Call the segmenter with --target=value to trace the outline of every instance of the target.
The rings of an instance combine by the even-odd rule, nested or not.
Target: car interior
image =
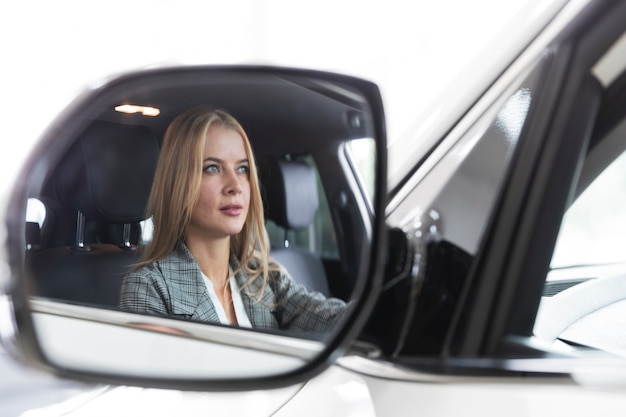
[[[151,224],[145,210],[162,139],[167,126],[178,114],[198,104],[224,109],[240,121],[250,138],[258,167],[272,257],[286,267],[292,278],[312,291],[348,300],[366,264],[371,241],[372,206],[362,180],[362,169],[374,171],[375,151],[369,153],[364,164],[359,167],[349,150],[349,143],[373,137],[366,101],[348,87],[321,81],[312,76],[266,74],[262,71],[207,68],[159,70],[128,76],[100,90],[90,92],[89,105],[73,109],[72,119],[66,120],[53,133],[57,147],[37,150],[27,177],[28,209],[25,230],[25,270],[31,295],[66,303],[117,309],[119,285],[123,276],[140,258],[144,247],[150,242]],[[129,105],[141,105],[129,111]]]

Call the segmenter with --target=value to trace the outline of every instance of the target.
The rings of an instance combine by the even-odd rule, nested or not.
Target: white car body
[[[31,13],[23,3],[2,6],[5,22],[14,14],[23,17],[1,27],[2,38],[10,41],[11,68],[4,77],[3,100],[4,129],[7,139],[21,143],[0,155],[3,170],[2,197],[6,196],[18,170],[39,135],[77,92],[114,74],[141,67],[194,63],[256,63],[324,69],[365,77],[381,85],[389,126],[389,186],[394,186],[408,172],[419,155],[424,155],[473,104],[472,110],[455,129],[461,132],[476,120],[527,67],[590,0],[519,1],[508,10],[498,9],[501,15],[492,17],[487,9],[506,2],[485,2],[472,18],[450,23],[443,21],[431,28],[434,38],[443,31],[455,38],[454,25],[462,32],[473,27],[486,28],[473,40],[454,39],[465,49],[469,41],[481,47],[449,63],[458,67],[437,70],[441,56],[457,52],[451,39],[430,44],[428,40],[414,41],[407,36],[418,33],[416,28],[401,28],[418,18],[428,20],[429,6],[384,3],[370,8],[358,1],[337,5],[332,2],[315,2],[310,8],[285,2],[237,2],[233,6],[216,5],[186,14],[183,9],[196,7],[195,2],[179,2],[165,8],[147,1],[127,6],[133,11],[121,14],[127,4],[104,3],[101,13],[79,3],[43,3],[30,24],[22,19]],[[349,355],[309,382],[287,388],[231,393],[209,393],[158,390],[133,387],[70,386],[64,393],[70,398],[51,405],[40,405],[23,416],[56,415],[79,416],[104,415],[204,415],[209,414],[259,416],[323,416],[494,415],[536,416],[605,414],[622,416],[626,408],[626,372],[582,368],[572,383],[542,378],[516,378],[436,376],[404,370],[391,364]],[[329,29],[324,23],[299,16],[310,12],[312,16],[329,16],[336,33],[309,38],[303,34]],[[211,30],[212,11],[223,20],[225,15],[238,15],[217,30]],[[437,152],[423,168],[424,174],[440,160]],[[102,22],[115,18],[119,20],[113,31]],[[154,17],[162,18],[172,12],[171,19],[154,26]],[[147,51],[143,56],[132,54],[139,44]],[[353,17],[352,26],[342,27],[342,19]],[[598,70],[610,78],[610,64]],[[53,9],[68,7],[67,17]],[[222,49],[221,35],[231,41]],[[437,71],[443,72],[442,79],[433,79]],[[3,203],[0,214],[11,209]],[[125,21],[131,29],[119,30]],[[478,10],[482,2],[470,2]],[[318,56],[311,49],[326,51]],[[391,201],[389,211],[399,202]],[[328,11],[337,6],[337,15]],[[185,30],[172,24],[181,22]],[[315,46],[320,39],[324,47]]]

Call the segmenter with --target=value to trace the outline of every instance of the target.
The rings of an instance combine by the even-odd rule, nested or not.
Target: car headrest
[[[62,205],[81,211],[87,219],[100,220],[112,223],[134,223],[144,219],[147,200],[149,195],[159,154],[159,143],[149,128],[142,126],[133,126],[107,122],[95,121],[86,129],[61,162],[55,181],[56,196]]]
[[[285,229],[299,229],[307,227],[312,223],[319,204],[318,197],[316,177],[314,168],[303,162],[271,158],[265,158],[259,162],[259,174],[264,193],[265,212],[266,217]]]

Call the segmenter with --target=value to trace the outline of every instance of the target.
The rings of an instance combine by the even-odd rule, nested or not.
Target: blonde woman
[[[128,310],[245,327],[279,329],[308,332],[323,332],[331,328],[344,314],[346,305],[343,301],[310,292],[290,279],[281,267],[269,260],[269,247],[265,233],[263,208],[254,157],[247,135],[238,121],[224,111],[201,107],[189,110],[176,118],[167,129],[148,204],[148,211],[154,222],[153,239],[136,268],[124,277],[120,293],[120,308]]]

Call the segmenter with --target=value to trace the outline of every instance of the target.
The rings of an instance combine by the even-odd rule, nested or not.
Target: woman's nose
[[[225,187],[224,189],[226,194],[237,194],[242,191],[241,186],[241,180],[238,176],[236,172],[229,170],[227,176]]]

